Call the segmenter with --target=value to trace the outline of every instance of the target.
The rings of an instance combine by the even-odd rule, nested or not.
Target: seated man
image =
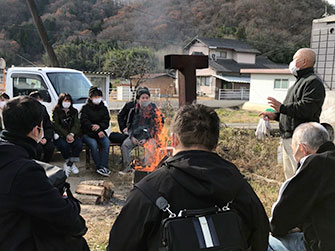
[[[129,104],[129,109],[127,117],[127,127],[123,129],[124,123],[120,121],[123,119],[118,119],[119,123],[121,122],[120,129],[124,133],[126,133],[130,136],[124,140],[122,144],[121,148],[123,159],[123,164],[124,170],[120,173],[122,174],[131,170],[130,164],[132,160],[131,152],[137,145],[141,145],[148,144],[146,148],[144,161],[143,165],[150,165],[156,148],[156,143],[155,138],[159,132],[159,123],[163,123],[163,118],[159,117],[158,109],[156,105],[150,101],[150,93],[148,87],[138,87],[136,98],[138,100],[132,108]]]
[[[43,121],[44,135],[41,141],[38,143],[37,148],[37,152],[36,159],[48,163],[51,161],[54,153],[55,147],[54,142],[53,144],[54,131],[48,112],[45,106],[42,103],[43,109]],[[35,91],[31,93],[30,92],[29,96],[35,98],[40,102],[44,101],[41,95],[38,91]]]
[[[329,136],[325,128],[316,122],[308,122],[300,125],[295,129],[292,140],[292,148],[295,158],[298,163],[298,168],[294,176],[283,184],[279,192],[279,197],[272,210],[271,231],[274,237],[270,236],[270,241],[269,250],[290,250],[294,251],[307,250],[317,251],[326,250],[335,250],[335,219],[334,215],[335,203],[335,147],[333,143],[329,141]]]
[[[174,156],[166,160],[161,167],[140,181],[143,185],[153,187],[171,203],[171,211],[178,212],[183,209],[198,209],[224,205],[229,201],[233,200],[234,207],[242,219],[241,230],[248,245],[252,250],[263,251],[267,250],[269,226],[267,216],[261,203],[249,184],[245,181],[235,165],[223,159],[214,152],[219,139],[220,121],[215,111],[211,108],[195,104],[182,107],[177,111],[171,124],[172,136],[172,143],[175,147]],[[110,234],[108,251],[162,250],[162,233],[160,229],[162,219],[166,217],[155,204],[150,201],[136,186],[131,192],[126,202],[114,224]]]
[[[38,101],[30,97],[16,97],[9,101],[5,107],[3,113],[5,127],[0,136],[0,154],[1,158],[0,165],[0,250],[26,251],[47,250],[63,250],[70,251],[89,250],[86,242],[82,237],[87,231],[84,220],[80,217],[80,207],[78,202],[62,196],[57,188],[53,187],[49,181],[43,168],[32,159],[35,158],[37,144],[43,137],[43,125],[42,121],[44,109]]]

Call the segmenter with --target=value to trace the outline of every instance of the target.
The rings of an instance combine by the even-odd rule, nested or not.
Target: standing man
[[[314,50],[307,48],[300,49],[294,54],[293,59],[289,66],[291,72],[297,79],[294,85],[289,88],[287,95],[283,103],[281,103],[272,97],[268,97],[268,102],[272,108],[274,108],[276,112],[264,112],[260,114],[269,119],[279,121],[279,127],[283,145],[283,163],[285,178],[288,179],[292,177],[296,170],[297,164],[293,157],[293,153],[291,147],[293,132],[298,125],[307,122],[319,122],[319,118],[321,113],[322,107],[325,97],[325,89],[323,84],[319,77],[314,72],[314,65],[316,56]]]
[[[43,137],[43,125],[42,121],[44,109],[38,101],[30,97],[25,96],[15,98],[9,101],[3,111],[3,115],[5,127],[0,136],[0,246],[0,250],[26,251],[47,250],[81,251],[89,249],[83,237],[87,230],[84,219],[80,216],[80,207],[79,202],[63,196],[58,189],[52,186],[47,177],[44,169],[34,161],[37,144]]]
[[[335,147],[333,143],[329,141],[329,136],[325,128],[319,124],[314,122],[310,122],[299,125],[294,132],[292,140],[292,147],[296,161],[299,162],[299,167],[294,176],[283,184],[279,192],[279,196],[277,201],[273,206],[271,222],[271,232],[274,237],[270,237],[270,242],[269,250],[280,251],[288,250],[301,251],[326,251],[335,250],[335,219],[334,215],[335,201]]]
[[[216,205],[221,207],[231,201],[242,220],[241,229],[243,236],[251,250],[267,251],[269,226],[268,219],[261,203],[249,184],[244,179],[235,165],[223,159],[214,152],[218,142],[220,127],[220,121],[215,111],[211,108],[198,104],[184,106],[177,111],[171,124],[172,136],[172,143],[175,147],[174,156],[169,158],[161,167],[140,181],[143,186],[152,187],[171,203],[170,208],[172,212],[178,212],[183,209],[200,209],[212,207]],[[108,251],[124,251],[145,250],[156,251],[162,249],[162,233],[160,229],[161,221],[169,215],[164,213],[153,203],[146,196],[142,191],[135,187],[131,192],[110,233]]]

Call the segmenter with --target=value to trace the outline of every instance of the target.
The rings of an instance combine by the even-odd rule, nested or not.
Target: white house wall
[[[197,42],[189,48],[189,55],[192,55],[193,52],[201,52],[205,55],[208,55],[209,51],[208,47],[205,45],[199,42]]]
[[[267,97],[273,97],[282,103],[286,95],[288,89],[274,89],[274,79],[289,79],[289,87],[293,85],[295,81],[295,77],[291,75],[281,74],[251,74],[250,81],[250,95],[249,102],[255,104],[267,105]]]
[[[233,59],[238,63],[244,63],[251,64],[255,64],[256,60],[256,56],[255,54],[247,53],[242,53],[238,52],[233,54]]]

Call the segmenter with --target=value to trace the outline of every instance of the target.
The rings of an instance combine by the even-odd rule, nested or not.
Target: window
[[[225,51],[221,51],[220,54],[220,58],[227,58],[227,52]]]
[[[275,79],[274,82],[274,89],[288,89],[288,79]]]
[[[210,86],[211,84],[211,77],[197,77],[197,86]]]
[[[28,95],[32,92],[35,91],[39,91],[42,97],[44,102],[51,102],[51,98],[48,92],[48,89],[44,81],[41,76],[32,74],[14,74],[12,75],[13,81],[13,95],[14,97],[24,95]]]
[[[78,103],[85,103],[88,96],[88,92],[90,87],[90,84],[84,76],[80,73],[52,72],[54,73],[47,73],[48,76],[50,80],[58,95],[64,92],[68,93],[72,96],[73,102],[73,103],[77,104]]]

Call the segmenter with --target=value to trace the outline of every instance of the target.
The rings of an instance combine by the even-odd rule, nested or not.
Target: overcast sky
[[[329,3],[335,6],[335,0],[328,0]]]

